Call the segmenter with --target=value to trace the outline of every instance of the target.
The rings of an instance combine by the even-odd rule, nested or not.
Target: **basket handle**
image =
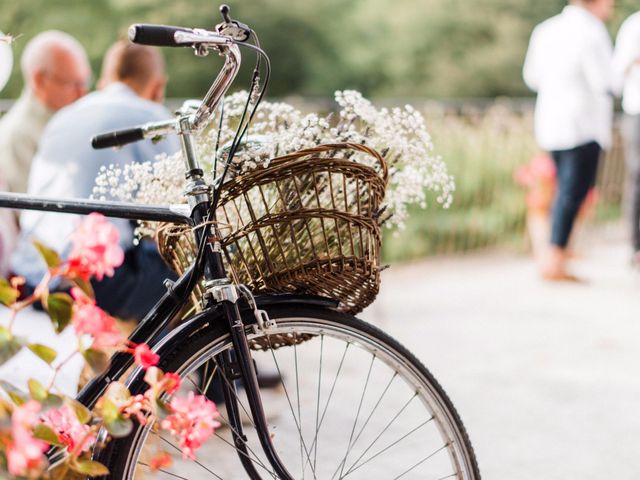
[[[299,158],[305,156],[333,150],[356,150],[368,154],[377,160],[380,167],[382,177],[386,185],[388,178],[388,168],[386,162],[377,150],[362,144],[350,143],[346,143],[323,144],[310,148],[296,151],[296,152],[278,157],[278,159],[287,160],[291,158]]]

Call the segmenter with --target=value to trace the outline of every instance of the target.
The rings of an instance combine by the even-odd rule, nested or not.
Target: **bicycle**
[[[185,165],[189,209],[86,200],[43,199],[16,194],[0,194],[0,207],[84,214],[98,212],[110,217],[180,224],[191,227],[197,249],[193,263],[176,282],[165,282],[167,291],[130,336],[132,343],[149,343],[160,357],[159,368],[177,373],[198,392],[210,395],[213,384],[221,391],[227,415],[220,416],[227,429],[215,434],[210,447],[204,447],[210,456],[226,457],[233,449],[248,478],[363,478],[480,479],[479,471],[471,444],[456,410],[434,377],[410,352],[379,329],[337,309],[340,300],[296,293],[254,295],[249,289],[230,280],[226,270],[216,213],[226,172],[212,185],[207,184],[195,153],[193,135],[204,127],[239,71],[242,45],[264,54],[259,46],[247,43],[253,32],[245,25],[230,18],[227,6],[221,8],[224,21],[213,31],[156,25],[133,25],[129,31],[132,42],[158,46],[189,46],[200,56],[213,49],[225,58],[224,65],[201,104],[185,103],[176,119],[103,134],[92,139],[95,148],[118,146],[171,133],[180,135]],[[106,465],[113,479],[147,478],[151,473],[144,459],[154,442],[178,448],[147,425],[136,424],[129,437],[107,440],[106,430],[102,432],[92,457]],[[106,372],[92,379],[76,398],[91,409],[113,380],[123,377],[134,362],[129,354],[115,353]],[[285,412],[273,412],[273,405],[263,404],[254,361],[261,365],[271,362],[280,375]],[[155,471],[159,478],[224,478],[216,468],[221,462],[210,458]],[[183,309],[196,288],[203,288],[203,311],[182,320],[176,328],[165,334],[168,325]],[[144,372],[136,368],[126,382],[133,395],[145,391]],[[240,126],[229,153],[232,158],[246,130]],[[64,453],[54,449],[48,453],[53,465]],[[284,413],[269,426],[267,415]],[[252,355],[249,345],[257,346]]]

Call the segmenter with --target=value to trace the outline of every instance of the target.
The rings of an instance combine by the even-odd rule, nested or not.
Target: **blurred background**
[[[551,285],[538,279],[533,260],[526,255],[532,244],[526,221],[532,210],[532,197],[546,188],[534,165],[540,154],[534,142],[532,119],[534,98],[522,81],[521,71],[529,37],[535,24],[561,11],[566,0],[268,0],[230,1],[232,16],[254,27],[272,60],[273,74],[268,97],[284,99],[312,112],[332,110],[334,90],[355,88],[382,106],[410,104],[424,112],[437,154],[443,157],[457,180],[452,208],[444,210],[432,202],[427,209],[414,208],[404,232],[387,233],[383,243],[385,263],[406,264],[384,272],[381,294],[363,317],[380,325],[417,353],[445,386],[468,426],[485,478],[512,479],[640,479],[638,397],[640,305],[636,300],[640,277],[628,267],[630,253],[623,220],[625,170],[617,121],[615,141],[599,173],[596,196],[580,218],[577,242],[590,243],[578,274],[586,273],[587,284]],[[0,30],[17,37],[13,47],[16,60],[29,39],[44,29],[61,29],[75,36],[88,51],[96,78],[105,49],[133,23],[144,22],[210,28],[218,22],[217,3],[209,0],[0,0]],[[171,106],[188,97],[202,97],[221,63],[219,57],[197,58],[182,49],[164,49],[170,74],[167,95]],[[17,61],[10,82],[0,94],[0,111],[6,110],[23,89]],[[616,15],[608,25],[613,37],[623,19],[640,7],[637,0],[616,0]],[[252,62],[245,56],[245,79]]]
[[[231,3],[233,15],[251,25],[259,34],[262,45],[271,56],[273,75],[268,94],[272,98],[286,98],[307,110],[330,110],[335,89],[355,88],[381,105],[410,103],[424,112],[438,153],[444,157],[458,183],[453,206],[447,212],[437,207],[415,210],[404,233],[388,236],[384,245],[387,261],[404,261],[436,254],[465,252],[498,245],[526,250],[526,189],[514,182],[514,172],[538,153],[532,137],[533,98],[521,80],[521,69],[529,36],[535,24],[563,9],[565,0],[474,0],[325,0],[321,2],[292,2],[288,0],[258,0]],[[0,29],[18,38],[13,45],[16,60],[29,39],[44,29],[60,29],[73,35],[86,47],[96,77],[106,48],[119,36],[124,36],[128,25],[135,22],[160,23],[209,28],[219,21],[216,3],[209,0],[105,0],[80,2],[73,0],[3,0]],[[204,95],[219,63],[218,58],[199,59],[181,49],[165,49],[170,77],[167,93],[169,103]],[[588,225],[620,218],[624,169],[618,141],[600,173],[598,202],[588,218]],[[17,60],[10,82],[0,94],[0,110],[5,111],[23,88]],[[610,23],[612,33],[637,4],[632,0],[618,0],[615,19]],[[252,61],[244,60],[246,79]]]

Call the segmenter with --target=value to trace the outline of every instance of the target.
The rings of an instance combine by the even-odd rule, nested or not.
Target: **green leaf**
[[[46,390],[44,386],[34,379],[30,379],[28,382],[28,386],[31,397],[35,400],[41,403],[43,410],[46,410],[59,407],[62,405],[63,401],[62,397],[50,393]]]
[[[103,396],[99,403],[99,415],[105,422],[109,422],[114,421],[118,417],[119,413],[118,407],[115,402]]]
[[[101,463],[95,461],[87,460],[80,460],[71,463],[71,468],[75,471],[81,474],[87,475],[91,477],[96,476],[108,475],[109,471],[106,466]]]
[[[72,314],[73,299],[67,293],[54,293],[49,295],[47,301],[47,311],[54,325],[56,332],[60,333],[64,330],[71,320]]]
[[[75,413],[78,420],[83,424],[88,424],[92,417],[91,411],[79,402],[73,399],[69,399],[69,404]]]
[[[133,422],[129,419],[121,415],[118,404],[130,396],[127,388],[117,382],[111,385],[100,401],[98,406],[99,410],[98,415],[102,418],[105,427],[111,436],[117,438],[124,437],[130,434],[133,428]]]
[[[120,438],[128,436],[131,432],[133,428],[133,422],[129,419],[122,416],[117,416],[116,418],[109,421],[104,422],[105,427],[111,436],[115,438]]]
[[[0,380],[0,386],[7,394],[15,405],[20,406],[27,402],[28,398],[25,392],[22,391],[13,385],[3,380]]]
[[[0,278],[0,303],[9,306],[13,305],[18,299],[20,294],[18,290],[11,285],[8,281],[3,278]]]
[[[38,439],[42,440],[51,445],[60,446],[64,446],[59,440],[57,434],[49,427],[41,423],[35,426],[33,430],[33,436]]]
[[[19,339],[13,335],[7,328],[0,326],[0,365],[4,364],[19,352],[23,345]]]
[[[31,351],[46,363],[50,364],[54,361],[57,356],[57,352],[53,349],[44,345],[38,344],[29,344],[28,347]]]
[[[83,291],[88,297],[93,298],[94,298],[94,291],[90,282],[80,278],[74,278],[72,281],[75,285]]]
[[[93,349],[88,349],[83,352],[84,358],[92,369],[97,373],[102,373],[107,368],[109,364],[109,360],[108,356],[104,353]]]
[[[63,403],[63,398],[57,395],[49,393],[46,398],[42,402],[43,410],[55,409],[61,407]]]
[[[53,250],[47,247],[43,244],[35,240],[31,241],[35,247],[38,251],[49,268],[51,268],[59,266],[61,262],[59,255]]]
[[[44,401],[49,396],[48,391],[44,387],[44,386],[34,379],[28,379],[28,386],[31,398],[40,402]]]

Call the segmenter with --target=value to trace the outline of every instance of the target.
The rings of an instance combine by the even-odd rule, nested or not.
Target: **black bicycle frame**
[[[108,217],[204,226],[195,230],[197,245],[201,243],[203,235],[209,235],[209,228],[205,223],[212,205],[207,201],[196,205],[189,217],[168,207],[138,205],[119,202],[107,202],[87,200],[39,198],[22,194],[0,193],[0,208],[88,215],[95,211]],[[221,250],[213,248],[212,239],[207,238],[205,242],[204,261],[193,265],[175,282],[166,281],[167,291],[141,321],[129,338],[132,343],[148,343],[153,345],[184,305],[199,279],[207,281],[227,280]],[[257,379],[237,301],[229,300],[216,301],[210,294],[205,299],[205,312],[220,307],[231,337],[235,355],[234,361],[249,400],[249,405],[262,448],[279,478],[287,480],[292,479],[276,453],[270,438],[258,386]],[[120,378],[133,365],[134,359],[129,353],[118,352],[111,357],[108,368],[90,381],[75,398],[88,408],[92,409],[113,380]],[[240,460],[248,475],[253,480],[261,479],[253,464],[247,460],[246,442],[239,413],[234,383],[222,382],[223,392],[229,412],[229,420]],[[52,448],[48,453],[51,462],[55,463],[64,453]],[[221,356],[220,361],[223,368],[231,368],[232,359],[228,356]]]
[[[23,210],[30,210],[87,215],[93,212],[100,213],[107,217],[135,220],[156,221],[183,224],[193,224],[193,220],[188,216],[170,208],[159,206],[151,206],[118,202],[109,202],[80,199],[58,199],[39,197],[32,197],[24,194],[0,192],[0,208]]]

